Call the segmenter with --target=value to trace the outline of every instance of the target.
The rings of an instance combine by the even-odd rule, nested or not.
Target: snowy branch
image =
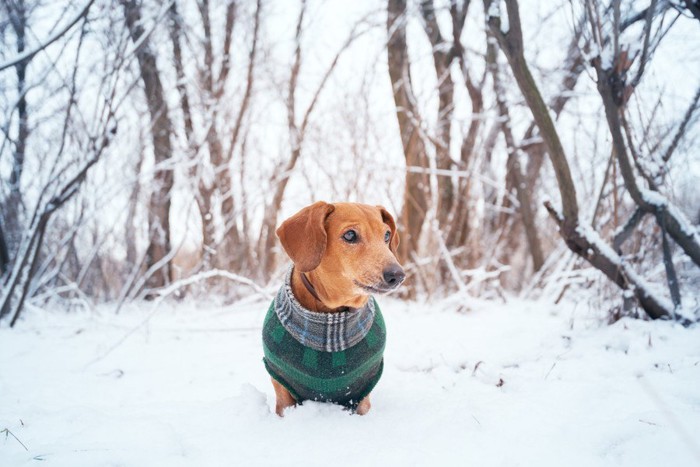
[[[95,0],[88,0],[87,4],[84,7],[70,22],[60,29],[38,46],[32,49],[28,50],[13,58],[0,64],[0,71],[2,71],[17,64],[28,61],[38,53],[46,48],[59,39],[75,26],[81,18],[85,17],[88,13]]]

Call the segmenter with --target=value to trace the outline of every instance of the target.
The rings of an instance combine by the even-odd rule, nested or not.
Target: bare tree
[[[240,241],[243,234],[237,222],[240,209],[234,201],[233,185],[235,176],[231,169],[234,152],[239,145],[244,120],[249,110],[255,77],[262,9],[262,0],[257,1],[253,21],[253,31],[245,77],[243,95],[231,128],[227,125],[228,115],[221,110],[231,72],[233,49],[233,34],[238,15],[237,2],[228,1],[225,6],[225,22],[222,34],[223,39],[219,41],[212,28],[212,7],[207,0],[198,3],[199,18],[203,28],[203,38],[200,42],[191,38],[187,41],[195,47],[201,42],[203,61],[198,62],[199,85],[195,89],[196,95],[203,103],[203,119],[206,124],[205,135],[201,142],[193,127],[193,112],[186,84],[187,80],[183,58],[183,20],[178,11],[177,2],[172,3],[169,10],[169,28],[177,80],[176,86],[180,95],[180,107],[183,117],[185,137],[191,162],[190,176],[198,182],[196,197],[201,216],[203,245],[201,267],[242,268],[241,260],[247,257],[247,243]],[[209,156],[208,164],[202,163],[200,151],[205,146]],[[217,60],[214,45],[218,42],[222,43],[221,60]],[[224,234],[222,239],[217,238],[217,227],[220,223],[224,225]],[[199,54],[199,48],[190,52],[195,55]]]
[[[230,180],[223,190],[222,213],[225,225],[223,243],[224,256],[227,260],[220,265],[225,268],[245,267],[245,261],[249,259],[251,255],[250,241],[247,229],[247,216],[244,195],[241,200],[242,222],[240,232],[237,222],[239,215],[233,200],[232,183],[235,176],[229,165],[225,174]],[[253,94],[253,88],[256,78],[256,71],[262,11],[263,6],[261,0],[257,0],[253,21],[253,33],[248,58],[243,96],[235,120],[233,127],[230,132],[229,145],[227,160],[231,161],[233,152],[240,146],[241,150],[241,178],[244,170],[245,145],[241,138],[244,119],[248,115]],[[245,190],[241,179],[241,190],[243,194]]]
[[[217,218],[212,210],[212,203],[217,190],[223,198],[222,214],[229,223],[227,235],[235,245],[239,242],[239,232],[235,220],[231,178],[228,167],[230,162],[225,151],[217,126],[219,122],[219,106],[230,70],[231,62],[230,58],[233,28],[236,16],[236,4],[232,1],[227,2],[226,17],[223,41],[222,58],[218,75],[216,76],[209,1],[201,0],[198,5],[204,33],[203,41],[204,57],[203,67],[200,71],[202,88],[205,92],[206,119],[209,123],[206,138],[213,177],[200,176],[198,200],[202,217],[203,228],[204,264],[210,264],[209,256],[216,251],[215,224]]]
[[[641,211],[655,216],[662,231],[667,232],[695,263],[700,267],[700,237],[682,213],[667,199],[662,195],[651,177],[645,177],[648,187],[644,188],[639,185],[629,153],[634,148],[629,148],[623,133],[623,124],[625,105],[643,76],[644,70],[652,52],[649,44],[652,31],[651,25],[656,14],[653,1],[647,16],[644,37],[644,48],[641,55],[636,75],[628,83],[628,74],[635,60],[626,50],[617,49],[613,64],[607,64],[598,56],[593,62],[597,76],[598,90],[602,99],[618,165],[627,190],[634,202]],[[614,34],[619,34],[619,24],[615,24]],[[618,2],[615,8],[619,8]]]
[[[534,271],[538,271],[544,263],[544,257],[536,226],[532,203],[525,172],[523,168],[525,155],[516,141],[511,129],[511,120],[508,105],[505,101],[505,94],[499,72],[499,68],[496,58],[496,46],[489,39],[487,47],[487,66],[491,73],[501,126],[501,131],[504,137],[508,151],[507,166],[507,187],[513,187],[516,193],[520,215],[520,219],[524,227],[525,234],[533,265]],[[491,35],[486,35],[491,39]]]
[[[430,182],[426,171],[414,171],[410,168],[429,168],[423,136],[420,127],[421,120],[411,82],[406,34],[406,0],[389,0],[387,23],[388,38],[387,47],[389,70],[401,140],[407,168],[405,178],[405,186],[403,204],[400,220],[404,233],[399,249],[400,260],[404,262],[411,261],[418,250],[421,233],[428,209],[430,196]]]
[[[298,14],[288,19],[293,42],[279,41],[278,20],[266,2],[120,0],[118,11],[94,0],[72,3],[46,35],[32,33],[32,18],[59,15],[41,2],[17,0],[0,4],[0,40],[10,39],[0,53],[0,71],[8,83],[0,101],[5,118],[0,131],[0,208],[0,314],[6,323],[16,323],[25,304],[57,299],[80,305],[116,297],[119,304],[154,293],[167,295],[182,288],[235,295],[221,281],[250,273],[265,282],[278,272],[275,229],[289,197],[290,183],[306,183],[307,197],[334,196],[366,200],[381,197],[398,212],[402,235],[400,255],[414,278],[413,294],[476,293],[496,298],[504,290],[540,290],[559,299],[568,286],[560,271],[589,280],[589,263],[625,291],[625,303],[638,302],[651,317],[673,317],[688,300],[700,252],[697,230],[675,204],[691,205],[696,193],[672,184],[696,137],[700,91],[670,119],[663,92],[649,100],[647,79],[670,29],[678,22],[695,23],[694,2],[584,2],[571,5],[574,20],[559,63],[539,68],[540,37],[524,44],[517,0],[485,0],[485,31],[473,19],[482,18],[471,0],[388,0],[381,9],[369,9],[325,60],[314,63],[313,17],[328,6],[300,0]],[[369,33],[361,42],[366,63],[352,62],[360,79],[333,78],[356,39],[368,31],[379,32],[386,42]],[[556,222],[542,223],[538,203],[553,189],[559,195],[545,205]],[[102,57],[81,55],[80,42],[106,49]],[[548,18],[558,35],[561,8],[554,6]],[[564,257],[553,234],[557,228],[572,254]],[[605,119],[590,117],[591,104],[599,105]],[[551,95],[542,94],[539,74],[547,78]],[[131,156],[111,159],[128,145]],[[592,123],[572,133],[572,122]],[[385,132],[395,118],[398,134]],[[384,112],[386,104],[393,105],[396,116]],[[337,167],[353,174],[338,178]]]
[[[9,254],[2,225],[2,221],[0,218],[0,278],[3,277],[8,268],[9,264]]]
[[[22,1],[2,4],[13,26],[17,42],[17,55],[0,66],[0,71],[14,66],[17,76],[17,102],[9,112],[18,111],[18,123],[17,138],[12,142],[12,169],[9,180],[10,192],[3,213],[2,225],[6,226],[9,218],[14,225],[13,242],[10,248],[6,243],[4,231],[0,231],[0,258],[3,286],[0,296],[0,319],[10,315],[10,325],[14,326],[23,311],[26,300],[36,292],[38,285],[44,282],[40,261],[45,254],[47,235],[55,233],[50,224],[56,213],[67,204],[79,192],[88,172],[97,162],[108,146],[116,130],[113,112],[109,111],[109,105],[102,109],[100,119],[94,122],[96,131],[87,133],[82,157],[72,158],[66,157],[66,143],[76,104],[76,76],[87,25],[91,1],[65,24],[56,26],[50,37],[32,48],[27,48],[27,34],[30,29],[30,13],[38,6]],[[43,70],[38,67],[33,74],[28,72],[34,57],[69,33],[75,24],[80,24],[75,57],[67,77],[61,76],[62,83],[59,89],[68,91],[58,96],[67,96],[60,135],[53,162],[50,154],[44,154],[41,161],[46,166],[47,178],[34,183],[39,192],[32,209],[27,211],[26,220],[20,219],[20,214],[30,198],[23,196],[20,180],[29,153],[30,134],[27,94],[41,82],[61,59],[63,49],[59,49],[58,55],[50,60]],[[5,130],[5,140],[0,147],[1,152],[10,137],[9,131]],[[44,122],[40,121],[33,126],[36,132]]]
[[[119,0],[124,10],[125,21],[133,43],[137,46],[136,55],[151,120],[151,133],[155,165],[148,209],[149,215],[149,243],[147,251],[146,262],[148,279],[146,283],[149,288],[162,287],[170,282],[170,267],[169,262],[171,254],[170,221],[171,192],[174,180],[172,167],[169,166],[169,160],[172,154],[171,136],[173,129],[157,63],[148,35],[143,26],[141,9],[136,0]]]
[[[519,9],[517,0],[506,0],[509,28],[507,32],[502,31],[500,12],[487,0],[485,4],[490,29],[497,39],[501,49],[505,54],[517,83],[532,113],[546,147],[556,175],[563,208],[560,213],[550,202],[545,205],[559,226],[561,234],[569,248],[602,272],[621,288],[632,291],[647,314],[653,318],[668,318],[674,316],[673,306],[653,292],[647,282],[643,279],[593,231],[589,230],[580,223],[575,188],[566,156],[557,131],[525,59]],[[632,194],[633,199],[643,201],[630,166],[626,159],[626,149],[620,128],[618,108],[630,93],[624,85],[620,86],[620,80],[610,79],[610,75],[628,70],[628,62],[624,56],[619,57],[614,67],[608,70],[600,64],[595,66],[598,73],[598,86],[602,97],[613,139],[613,144],[628,191],[638,190]],[[664,220],[682,225],[681,221],[661,207],[659,214]],[[691,252],[694,246],[693,233],[683,239]],[[618,85],[616,94],[610,89],[613,85]],[[619,31],[619,21],[615,30]],[[677,210],[669,209],[675,214]]]
[[[440,29],[436,16],[435,7],[432,0],[423,0],[420,5],[424,29],[432,47],[432,53],[438,91],[438,111],[437,134],[435,142],[436,167],[441,170],[450,171],[454,165],[451,156],[451,133],[454,105],[454,85],[450,69],[453,62],[457,57],[454,44],[447,40]],[[452,178],[448,176],[439,176],[437,185],[439,193],[438,197],[437,216],[440,227],[445,228],[454,203],[454,190]],[[454,18],[453,26],[461,31],[470,1],[466,1],[464,6]],[[453,2],[454,8],[458,8],[455,1]],[[459,37],[454,38],[459,42]]]
[[[266,203],[258,248],[258,257],[262,266],[261,270],[263,277],[269,277],[275,265],[275,247],[277,240],[275,232],[279,214],[289,180],[303,151],[309,125],[319,100],[320,96],[334,71],[342,55],[364,31],[361,27],[365,21],[360,21],[354,25],[348,37],[336,53],[312,93],[309,104],[299,114],[298,110],[297,93],[299,85],[298,81],[302,63],[302,49],[301,42],[304,29],[304,22],[307,6],[306,0],[302,0],[300,12],[296,23],[295,34],[295,49],[287,86],[286,102],[287,116],[287,127],[289,135],[289,157],[279,163],[271,180],[275,187],[271,199]]]
[[[475,161],[475,154],[478,138],[482,129],[482,119],[481,115],[484,109],[484,98],[482,90],[484,87],[487,74],[486,70],[480,80],[475,80],[468,61],[465,48],[462,43],[462,37],[470,3],[470,0],[464,0],[460,8],[458,1],[451,1],[450,6],[450,15],[452,19],[452,47],[451,54],[456,57],[470,101],[472,117],[460,147],[460,153],[459,168],[464,171],[468,171]],[[472,187],[472,180],[468,177],[459,177],[455,193],[456,197],[446,240],[447,247],[456,248],[467,244],[470,232],[471,206],[473,202]]]
[[[12,152],[12,167],[9,179],[9,193],[2,207],[6,236],[8,265],[10,265],[17,252],[20,238],[23,233],[24,204],[20,184],[25,164],[25,155],[29,133],[28,118],[26,73],[31,57],[16,61],[14,66],[17,77],[17,93],[18,99],[16,104],[17,116],[17,136],[12,142],[14,148]],[[16,37],[16,50],[18,56],[23,56],[25,52],[30,7],[22,0],[16,2],[4,3],[3,7],[8,15],[9,20]]]

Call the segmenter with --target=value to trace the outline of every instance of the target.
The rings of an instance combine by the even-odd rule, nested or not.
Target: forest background
[[[104,301],[120,305],[144,298],[218,295],[229,301],[278,283],[288,264],[274,233],[280,220],[313,201],[354,201],[382,205],[395,214],[401,234],[400,258],[409,273],[405,297],[429,299],[458,294],[500,300],[513,295],[559,302],[567,294],[609,313],[611,321],[626,315],[692,322],[697,319],[700,257],[700,160],[697,153],[700,52],[698,2],[690,0],[540,2],[451,0],[338,2],[73,0],[64,2],[5,0],[0,8],[0,321],[13,326],[28,306],[90,307]]]

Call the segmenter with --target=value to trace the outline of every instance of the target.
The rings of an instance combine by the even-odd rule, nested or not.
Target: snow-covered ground
[[[514,300],[506,304],[466,301],[468,312],[456,313],[453,301],[429,305],[380,298],[388,330],[384,375],[372,396],[372,409],[367,417],[353,416],[335,406],[313,403],[289,410],[283,420],[270,411],[275,398],[262,362],[260,327],[267,304],[260,301],[223,307],[163,304],[153,313],[151,302],[115,315],[108,308],[87,313],[32,310],[14,330],[0,329],[0,431],[0,466],[48,465],[59,466],[253,466],[258,465],[417,466],[562,466],[628,465],[633,466],[688,466],[700,463],[700,328],[685,329],[670,323],[623,320],[609,326],[572,304],[556,306]]]

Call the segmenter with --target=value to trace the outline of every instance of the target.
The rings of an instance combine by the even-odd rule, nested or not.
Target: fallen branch
[[[547,200],[544,204],[550,215],[559,226],[560,234],[570,249],[608,277],[612,281],[622,289],[631,291],[649,316],[654,319],[669,319],[675,316],[673,304],[654,293],[652,287],[642,278],[611,248],[605,243],[595,231],[581,225],[571,228],[565,223],[562,215],[555,210],[551,203]],[[678,317],[678,321],[687,326],[692,323],[685,318]]]
[[[27,451],[29,451],[26,445],[20,441],[18,437],[7,428],[0,430],[0,433],[4,433],[6,438],[10,435]]]
[[[205,271],[174,282],[164,288],[153,292],[161,300],[182,288],[204,280],[216,277],[227,279],[234,282],[251,287],[255,291],[266,299],[272,299],[273,297],[268,290],[264,289],[248,278],[224,270],[216,269]]]

